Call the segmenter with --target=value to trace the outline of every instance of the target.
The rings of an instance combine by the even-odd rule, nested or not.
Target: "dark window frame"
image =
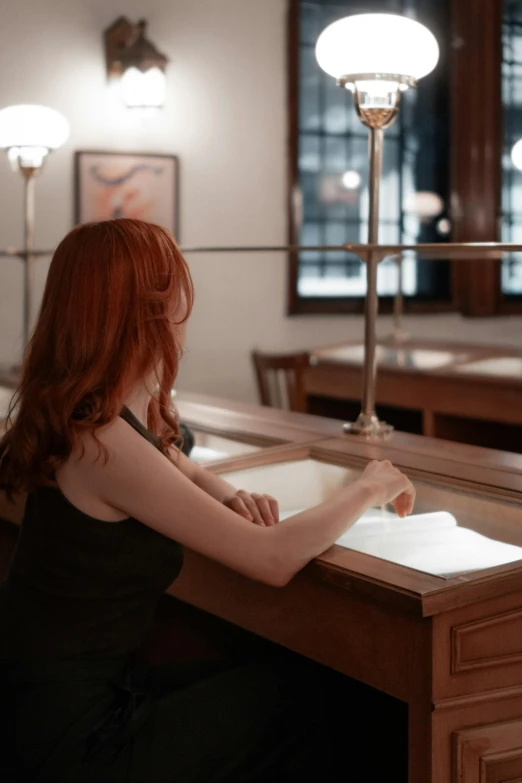
[[[502,4],[495,0],[451,0],[452,77],[450,87],[451,101],[450,118],[451,136],[450,169],[452,212],[452,242],[488,241],[499,239],[501,218],[501,162],[503,139],[501,77],[502,43]],[[456,311],[468,316],[479,317],[522,313],[522,298],[506,296],[501,291],[501,261],[479,259],[471,261],[451,261],[452,300],[445,303],[405,297],[405,311],[409,313],[436,313]],[[287,33],[288,117],[288,243],[293,246],[299,243],[295,210],[295,196],[298,187],[299,73],[299,0],[288,0]],[[364,298],[300,297],[297,290],[298,258],[296,253],[290,252],[288,258],[287,310],[289,315],[363,313]],[[393,297],[380,297],[380,313],[393,312]]]

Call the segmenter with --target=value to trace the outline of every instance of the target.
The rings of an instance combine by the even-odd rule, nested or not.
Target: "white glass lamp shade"
[[[121,91],[124,103],[127,107],[132,108],[157,109],[162,107],[165,103],[166,87],[166,77],[164,72],[158,67],[154,67],[143,72],[134,66],[125,71],[121,78]]]
[[[329,25],[320,35],[316,45],[316,58],[321,68],[327,73],[338,79],[346,76],[377,75],[393,75],[416,81],[431,72],[435,67],[439,58],[439,47],[434,35],[423,25],[411,19],[396,14],[361,14],[343,18]]]
[[[37,168],[42,165],[44,157],[49,151],[57,149],[67,141],[70,131],[69,124],[66,118],[56,110],[40,105],[14,105],[0,111],[0,148],[7,149],[10,161]]]
[[[359,188],[361,184],[362,180],[361,175],[356,171],[352,170],[348,170],[342,175],[341,180],[343,187],[348,190],[355,190]]]
[[[404,202],[404,211],[419,218],[422,221],[427,221],[440,215],[444,208],[444,201],[439,195],[433,192],[423,191],[418,191],[409,195]]]
[[[521,139],[515,143],[512,149],[511,154],[511,158],[514,166],[518,169],[522,171],[522,139]]]

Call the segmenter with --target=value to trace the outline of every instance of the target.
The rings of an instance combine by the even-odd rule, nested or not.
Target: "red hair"
[[[0,442],[0,487],[11,498],[14,492],[29,491],[36,485],[52,482],[54,470],[70,456],[77,434],[88,431],[97,441],[95,431],[115,418],[121,410],[126,395],[138,380],[156,377],[159,387],[152,396],[148,411],[148,428],[160,437],[164,449],[178,438],[178,424],[171,400],[171,391],[176,378],[181,350],[173,326],[173,313],[179,325],[189,318],[194,299],[193,284],[187,264],[171,235],[163,228],[137,220],[119,219],[78,226],[66,236],[55,251],[49,270],[37,325],[26,351],[21,381],[9,410],[7,431]]]

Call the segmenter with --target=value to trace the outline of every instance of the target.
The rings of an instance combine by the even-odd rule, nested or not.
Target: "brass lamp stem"
[[[377,277],[378,256],[371,251],[368,255],[367,267],[367,295],[365,301],[365,359],[363,371],[362,410],[358,420],[359,424],[372,431],[378,422],[375,412],[376,358],[376,323],[378,312]],[[383,129],[371,127],[369,133],[370,186],[369,191],[369,234],[368,243],[374,245],[378,243],[380,182],[382,169]]]
[[[33,299],[33,263],[34,259],[30,252],[33,248],[34,244],[34,177],[37,170],[31,167],[21,167],[21,172],[24,178],[24,254],[23,313],[23,350],[25,351],[29,341],[30,328]]]
[[[343,432],[371,437],[382,437],[390,433],[393,428],[385,423],[380,421],[375,411],[376,381],[377,366],[376,361],[376,326],[378,311],[377,278],[378,263],[382,260],[383,255],[371,249],[366,256],[367,284],[367,292],[365,300],[364,345],[364,357],[362,383],[362,406],[361,411],[355,423],[344,423]],[[361,108],[360,94],[356,84],[354,98],[357,112],[361,120],[369,129],[369,235],[368,244],[372,246],[378,245],[380,183],[382,170],[383,138],[383,129],[390,126],[397,115],[401,91],[397,88],[395,105],[386,110],[379,108]]]
[[[403,289],[403,259],[401,253],[396,257],[397,271],[398,275],[397,290],[394,300],[394,312],[393,321],[392,342],[396,345],[402,345],[408,338],[408,334],[403,327],[404,300]]]

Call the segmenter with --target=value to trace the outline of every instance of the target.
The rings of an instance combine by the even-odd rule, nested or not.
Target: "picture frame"
[[[152,153],[134,153],[118,151],[100,151],[80,150],[75,152],[74,167],[74,219],[76,224],[122,217],[135,218],[158,224],[169,230],[179,243],[179,158],[175,155]]]

